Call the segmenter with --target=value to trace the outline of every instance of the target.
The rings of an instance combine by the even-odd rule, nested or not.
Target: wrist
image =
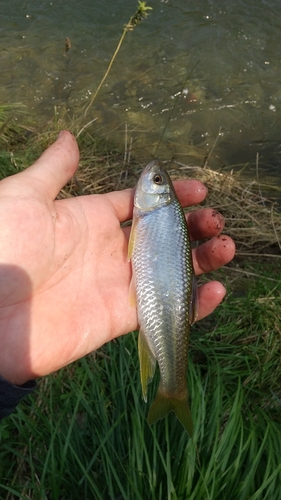
[[[20,370],[16,369],[14,369],[10,366],[4,363],[3,364],[1,358],[0,361],[0,376],[9,383],[16,386],[21,386],[25,384],[27,382],[33,379],[35,377],[24,375]]]
[[[0,377],[10,384],[17,386],[21,386],[23,385],[31,379],[24,377],[19,377],[7,374],[6,376],[5,372],[0,371]]]

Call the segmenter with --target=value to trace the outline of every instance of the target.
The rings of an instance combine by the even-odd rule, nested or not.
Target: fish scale
[[[187,386],[186,377],[188,344],[191,304],[194,293],[193,271],[190,242],[187,226],[182,208],[176,196],[170,179],[164,167],[155,161],[149,164],[143,172],[136,189],[134,216],[129,246],[131,255],[134,282],[140,329],[139,336],[139,349],[143,395],[146,401],[147,385],[153,376],[155,368],[155,361],[157,361],[160,369],[160,383],[158,393],[149,411],[148,422],[153,423],[170,411],[174,411],[190,435],[192,431],[192,422],[187,400]],[[153,179],[163,179],[161,186],[153,185]],[[148,206],[151,200],[155,207]]]
[[[149,331],[149,344],[158,362],[161,375],[162,382],[170,393],[185,391],[186,356],[182,357],[182,349],[187,351],[188,343],[188,337],[185,332],[189,328],[188,317],[188,306],[191,290],[191,279],[186,276],[186,263],[190,257],[190,248],[188,237],[183,229],[182,216],[182,210],[177,200],[171,204],[157,209],[141,218],[138,224],[136,235],[139,241],[132,259],[135,276],[135,282],[139,321],[143,330]],[[174,351],[173,347],[178,338],[180,345]],[[179,375],[183,386],[179,386]],[[170,365],[167,371],[167,361]]]

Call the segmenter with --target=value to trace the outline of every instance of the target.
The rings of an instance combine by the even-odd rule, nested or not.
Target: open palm
[[[120,223],[132,217],[133,201],[133,189],[99,195],[94,195],[54,201],[59,191],[73,175],[78,165],[79,155],[76,141],[66,130],[33,166],[21,173],[0,182],[0,374],[10,381],[19,385],[32,378],[47,374],[79,358],[115,337],[137,328],[137,317],[135,308],[131,306],[128,298],[131,275],[131,266],[127,258],[127,245],[130,228],[121,229]],[[194,251],[194,263],[196,274],[207,272],[219,267],[233,258],[234,245],[231,239],[225,236],[218,237],[223,227],[223,218],[208,208],[191,213],[188,219],[192,239],[212,238]],[[199,289],[199,319],[210,313],[221,301],[225,293],[224,287],[218,282],[210,282]],[[206,188],[198,181],[176,181],[175,186],[181,202],[186,206],[201,202],[206,194]]]

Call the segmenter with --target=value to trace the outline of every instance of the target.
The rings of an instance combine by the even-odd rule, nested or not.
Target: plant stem
[[[110,61],[106,71],[93,96],[92,97],[90,102],[85,111],[84,116],[85,116],[93,104],[97,96],[109,73],[116,57],[120,49],[126,35],[128,31],[133,31],[134,28],[148,15],[147,10],[152,10],[152,7],[146,6],[146,2],[139,1],[139,6],[135,13],[130,19],[128,23],[124,26],[123,31],[117,46],[113,55]]]

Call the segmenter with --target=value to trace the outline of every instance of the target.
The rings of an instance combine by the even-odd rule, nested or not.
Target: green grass
[[[40,381],[36,393],[20,405],[14,414],[0,422],[0,499],[65,500],[140,500],[265,500],[280,500],[281,466],[281,282],[281,263],[274,255],[270,258],[236,260],[230,271],[218,271],[215,278],[229,282],[227,299],[215,313],[194,326],[191,333],[188,381],[195,434],[191,440],[173,414],[149,428],[146,416],[158,383],[157,376],[149,388],[149,404],[144,404],[141,394],[137,348],[137,334],[133,333],[108,344],[98,352]],[[123,170],[123,153],[111,146],[107,153],[104,141],[92,138],[88,131],[79,137],[82,156],[79,181],[83,189],[97,177],[93,192],[113,189]],[[13,135],[5,134],[0,141],[0,178],[20,171],[28,165],[54,140],[55,133],[29,134],[20,127]],[[215,192],[219,210],[226,205],[223,189]],[[123,171],[131,176],[128,182],[135,184],[134,165]],[[77,187],[70,183],[64,195],[77,195]],[[271,243],[266,252],[277,252]],[[244,239],[251,251],[248,236],[245,231]],[[98,184],[101,173],[107,180]],[[228,220],[226,233],[230,230],[232,222]],[[280,227],[278,213],[276,226]]]
[[[173,414],[151,427],[145,422],[149,406],[142,401],[137,354],[137,335],[133,333],[108,344],[97,354],[89,356],[54,375],[41,380],[37,393],[19,406],[15,414],[0,422],[0,498],[7,499],[59,500],[82,499],[221,500],[280,500],[281,466],[281,390],[280,386],[281,328],[281,281],[267,281],[269,270],[264,278],[250,280],[247,294],[238,296],[229,294],[228,298],[213,316],[200,323],[192,329],[188,381],[194,425],[194,435],[191,440]],[[156,379],[149,388],[150,405],[158,383]]]

